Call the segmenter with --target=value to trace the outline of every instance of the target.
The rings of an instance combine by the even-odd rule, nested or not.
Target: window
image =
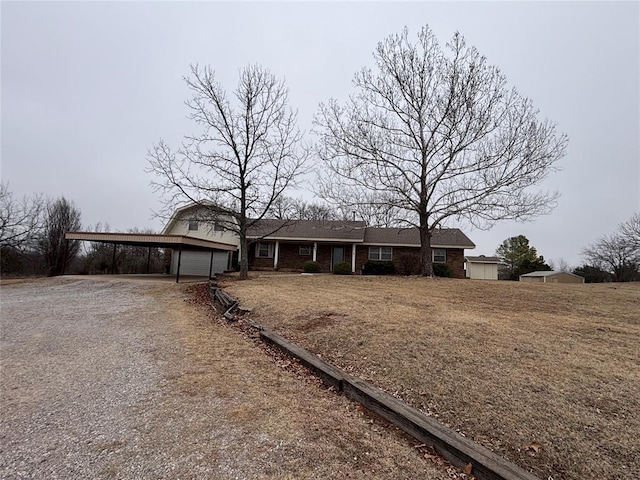
[[[446,261],[446,250],[444,249],[432,249],[432,261],[435,263],[445,263]]]
[[[222,222],[217,220],[214,222],[214,226],[213,228],[214,232],[221,232],[225,231],[225,229]]]
[[[256,257],[265,258],[273,258],[273,249],[274,245],[271,243],[263,243],[261,242],[256,244]]]
[[[196,220],[189,220],[188,229],[190,231],[197,231],[199,227],[199,222]]]
[[[307,256],[311,254],[311,246],[309,245],[300,245],[299,248],[299,255],[303,256]]]
[[[392,247],[369,247],[369,254],[368,256],[369,260],[375,260],[392,261]]]

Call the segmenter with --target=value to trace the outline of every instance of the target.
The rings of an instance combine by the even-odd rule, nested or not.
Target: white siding
[[[208,276],[209,272],[211,256],[211,252],[205,251],[182,251],[180,266],[180,275],[191,275]],[[213,251],[213,264],[212,273],[223,273],[227,268],[227,264],[228,256],[227,252]],[[178,250],[173,251],[171,266],[171,273],[176,275],[178,262]]]
[[[189,210],[180,214],[179,218],[175,219],[168,229],[162,233],[174,235],[181,235],[208,240],[231,244],[235,245],[239,245],[239,238],[235,233],[228,231],[214,231],[212,225],[205,222],[200,222],[198,230],[189,230],[189,218],[197,218],[197,215],[193,213],[193,210]],[[227,220],[231,221],[231,217],[226,217]]]

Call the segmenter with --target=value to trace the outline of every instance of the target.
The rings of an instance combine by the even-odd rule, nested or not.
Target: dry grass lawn
[[[640,284],[553,285],[443,279],[347,276],[261,275],[246,282],[226,277],[220,284],[245,305],[253,308],[252,317],[349,372],[359,376],[392,393],[476,441],[545,479],[637,479],[640,462]]]

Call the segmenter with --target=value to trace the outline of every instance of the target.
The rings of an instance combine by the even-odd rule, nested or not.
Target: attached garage
[[[229,268],[229,254],[225,251],[194,251],[186,250],[182,252],[180,263],[180,273],[184,275],[207,276],[211,273],[221,273]],[[172,254],[171,269],[172,275],[177,273],[179,251],[173,250]]]
[[[538,271],[520,275],[519,279],[520,282],[535,283],[584,283],[584,278],[580,276],[568,272],[546,271]]]

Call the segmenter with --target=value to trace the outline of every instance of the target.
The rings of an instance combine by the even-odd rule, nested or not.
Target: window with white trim
[[[274,248],[274,243],[268,243],[260,242],[256,244],[255,256],[261,258],[273,258]]]
[[[432,261],[435,263],[446,263],[446,249],[432,249]]]
[[[368,256],[368,260],[373,260],[392,261],[392,247],[369,247]]]
[[[188,223],[188,230],[191,231],[197,231],[199,227],[199,223],[198,220],[191,219]]]
[[[309,245],[300,245],[299,248],[299,255],[302,256],[307,256],[311,255],[311,246]]]

